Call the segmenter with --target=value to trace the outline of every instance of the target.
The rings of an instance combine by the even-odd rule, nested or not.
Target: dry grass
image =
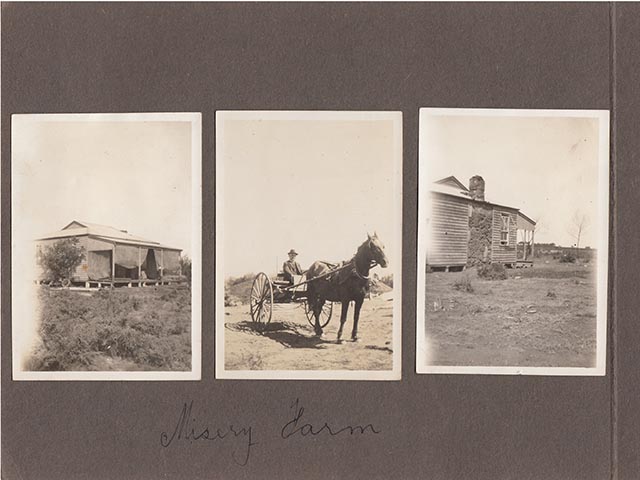
[[[476,276],[474,270],[456,273],[431,273],[427,275],[426,304],[426,330],[432,365],[465,366],[540,366],[591,367],[595,365],[596,340],[596,284],[594,276],[594,264],[560,264],[556,260],[545,264],[543,260],[532,268],[508,270],[508,278],[504,280],[484,280]],[[472,279],[474,291],[455,289],[454,285],[463,283],[465,274]]]

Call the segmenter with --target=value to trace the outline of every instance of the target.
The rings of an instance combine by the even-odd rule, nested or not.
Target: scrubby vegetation
[[[249,298],[253,282],[256,274],[252,273],[250,273],[237,277],[230,277],[225,280],[225,306],[233,306],[239,304],[247,303]]]
[[[497,263],[483,263],[478,266],[477,275],[481,278],[489,280],[503,280],[507,278],[506,268],[503,264]]]
[[[560,257],[559,262],[562,263],[575,263],[576,261],[576,257],[570,253],[565,253]]]
[[[473,293],[474,289],[469,276],[465,274],[454,281],[453,286],[455,290],[461,291],[469,293]]]
[[[192,262],[191,258],[185,255],[181,255],[179,260],[181,272],[183,276],[185,276],[190,285],[192,278]]]
[[[80,292],[43,288],[39,293],[40,319],[39,330],[40,340],[26,366],[28,370],[65,371],[113,369],[118,370],[189,370],[191,366],[191,293],[189,288],[162,287],[102,290],[88,295]]]

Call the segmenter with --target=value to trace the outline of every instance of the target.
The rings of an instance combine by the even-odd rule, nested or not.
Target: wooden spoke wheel
[[[261,272],[255,278],[253,282],[250,297],[250,312],[252,320],[258,328],[262,328],[271,321],[273,306],[273,287],[271,281],[265,273]]]
[[[323,328],[328,324],[331,318],[332,314],[333,306],[333,302],[325,301],[322,307],[319,318],[320,327]],[[305,301],[304,304],[305,313],[308,321],[311,325],[311,326],[315,327],[315,318],[312,310],[311,310],[307,301]]]

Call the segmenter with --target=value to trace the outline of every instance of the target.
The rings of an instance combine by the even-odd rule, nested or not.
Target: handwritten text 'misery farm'
[[[171,429],[162,432],[160,436],[161,447],[168,448],[179,443],[191,444],[198,442],[212,441],[233,443],[235,447],[231,455],[233,461],[239,465],[244,466],[248,464],[252,453],[252,448],[259,444],[255,440],[255,428],[251,425],[239,427],[232,425],[217,428],[204,425],[196,417],[193,412],[193,400],[183,404],[177,421]],[[372,424],[363,425],[348,425],[339,427],[331,426],[327,421],[317,426],[302,420],[305,410],[298,398],[297,399],[290,405],[290,409],[293,413],[281,428],[279,437],[284,440],[291,440],[309,437],[327,436],[329,438],[341,436],[360,436],[370,434],[376,435],[382,432]]]

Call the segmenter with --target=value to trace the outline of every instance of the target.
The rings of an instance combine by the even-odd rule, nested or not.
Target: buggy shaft
[[[313,278],[304,281],[297,284],[282,288],[280,290],[290,290],[317,280],[324,278],[337,272],[343,270],[352,265],[352,260],[342,266],[331,270],[330,271]],[[378,264],[374,260],[371,264],[370,268],[372,268]]]

